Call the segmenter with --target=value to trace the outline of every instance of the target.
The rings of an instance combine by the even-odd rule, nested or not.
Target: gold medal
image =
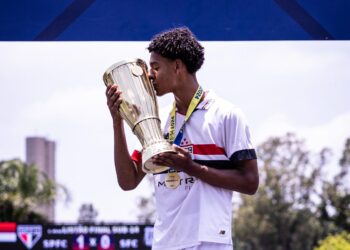
[[[168,172],[165,178],[165,184],[167,188],[171,188],[174,189],[178,187],[180,183],[180,175],[176,172],[170,172],[169,174]]]

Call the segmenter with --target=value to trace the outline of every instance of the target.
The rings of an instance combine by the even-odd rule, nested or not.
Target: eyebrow
[[[154,66],[158,65],[158,62],[154,61],[152,61],[151,63],[150,61],[150,66]]]

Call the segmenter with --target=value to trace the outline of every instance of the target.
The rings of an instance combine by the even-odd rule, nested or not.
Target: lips
[[[151,80],[151,83],[153,86],[155,90],[157,86],[155,81],[153,80]]]

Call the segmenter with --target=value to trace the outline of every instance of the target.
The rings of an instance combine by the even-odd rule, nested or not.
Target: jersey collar
[[[199,103],[196,108],[196,109],[203,110],[208,110],[210,107],[214,102],[216,98],[215,93],[214,95],[213,91],[209,90],[207,91],[205,91],[205,96],[204,100]]]

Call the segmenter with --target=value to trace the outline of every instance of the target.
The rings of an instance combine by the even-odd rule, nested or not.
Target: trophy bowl
[[[106,70],[103,76],[103,80],[106,86],[113,84],[117,84],[119,88],[122,92],[121,96],[122,100],[119,110],[122,117],[127,123],[142,145],[142,170],[146,173],[159,173],[167,170],[170,167],[154,165],[151,158],[156,155],[163,152],[174,152],[174,150],[169,142],[164,139],[160,124],[159,113],[157,99],[153,85],[150,81],[148,75],[147,65],[143,60],[135,58],[137,59],[124,60],[114,64]]]

